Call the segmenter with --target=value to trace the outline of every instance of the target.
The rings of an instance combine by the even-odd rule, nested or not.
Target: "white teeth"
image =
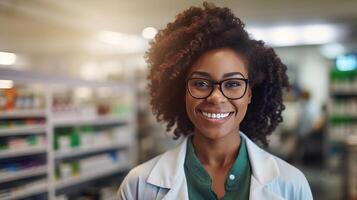
[[[209,118],[218,119],[220,119],[228,117],[230,113],[212,113],[202,112],[203,115]]]

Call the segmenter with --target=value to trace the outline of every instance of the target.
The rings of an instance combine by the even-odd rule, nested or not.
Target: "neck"
[[[217,167],[221,167],[234,164],[233,163],[236,159],[237,154],[239,150],[241,140],[238,132],[233,132],[222,138],[215,139],[207,138],[202,134],[197,131],[194,134],[192,142],[196,153],[198,158],[203,165]]]

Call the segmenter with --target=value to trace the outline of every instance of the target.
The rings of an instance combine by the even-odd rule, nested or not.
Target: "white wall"
[[[329,72],[333,62],[325,58],[320,54],[318,46],[306,46],[304,47],[291,47],[277,48],[276,51],[282,60],[292,71],[296,72],[296,81],[301,88],[305,88],[310,92],[311,98],[315,105],[317,114],[319,114],[320,108],[323,103],[327,102],[329,95]]]

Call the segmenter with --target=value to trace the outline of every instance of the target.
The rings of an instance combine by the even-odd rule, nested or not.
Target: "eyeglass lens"
[[[222,92],[225,97],[232,99],[237,99],[242,97],[245,93],[246,87],[246,83],[245,79],[234,78],[232,79],[227,79],[221,82],[220,83],[220,87]],[[188,81],[188,88],[191,95],[196,98],[207,98],[212,92],[214,88],[214,82],[207,79],[193,78],[189,80]]]

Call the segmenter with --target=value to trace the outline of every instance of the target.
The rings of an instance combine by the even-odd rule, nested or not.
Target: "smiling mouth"
[[[229,112],[215,113],[205,112],[201,110],[198,110],[200,114],[201,113],[204,117],[204,118],[212,120],[222,120],[230,117],[234,112]]]

